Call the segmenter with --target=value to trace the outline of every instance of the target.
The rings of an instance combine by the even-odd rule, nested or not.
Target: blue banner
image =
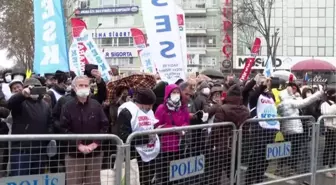
[[[57,69],[65,72],[69,72],[68,56],[66,42],[67,44],[66,34],[63,11],[62,0],[34,0],[34,16],[35,38],[35,45],[34,62],[33,69],[36,74],[54,73]]]

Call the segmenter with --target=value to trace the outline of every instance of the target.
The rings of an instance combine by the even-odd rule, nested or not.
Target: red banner
[[[240,76],[240,80],[244,81],[247,80],[249,75],[250,75],[252,67],[253,67],[255,60],[255,59],[259,52],[260,48],[261,40],[258,38],[256,38],[252,47],[251,52],[251,57],[248,58],[242,71]]]
[[[87,28],[86,25],[86,23],[82,20],[78,18],[72,18],[71,20],[72,30],[72,34],[73,38],[79,37],[82,31],[83,30]],[[84,71],[85,65],[85,64],[89,64],[89,62],[85,56],[84,53],[85,53],[87,49],[83,43],[82,42],[78,42],[78,46],[79,50],[81,65],[81,70]]]

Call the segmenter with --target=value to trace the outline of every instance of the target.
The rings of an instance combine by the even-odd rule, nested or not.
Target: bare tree
[[[28,68],[32,69],[33,60],[34,56],[34,39],[33,16],[33,0],[24,0],[20,1],[16,0],[1,0],[0,7],[0,11],[2,15],[0,19],[0,49],[5,49],[8,51],[7,58],[13,58],[16,63],[20,65],[24,65],[27,69]]]
[[[271,27],[272,9],[276,0],[238,0],[235,12],[234,26],[242,33],[237,36],[242,36],[241,40],[244,40],[245,44],[252,45],[254,40],[254,34],[250,34],[253,32],[255,33],[258,32],[265,38],[267,50],[267,56],[271,58],[274,64],[276,57],[276,52],[278,44],[280,40],[278,37],[279,29],[271,33]]]

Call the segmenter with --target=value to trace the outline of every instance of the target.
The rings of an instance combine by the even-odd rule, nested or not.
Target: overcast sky
[[[13,64],[13,62],[7,59],[6,56],[6,51],[4,50],[0,50],[0,66],[6,67],[4,68],[11,67]]]

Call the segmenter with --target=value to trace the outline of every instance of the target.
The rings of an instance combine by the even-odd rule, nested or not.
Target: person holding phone
[[[11,98],[8,101],[8,107],[11,112],[13,121],[12,128],[12,134],[49,134],[53,133],[53,125],[50,106],[43,100],[43,97],[46,92],[46,88],[41,86],[41,84],[39,80],[35,78],[30,78],[25,80],[24,85],[24,89],[20,92],[13,94]],[[11,167],[10,176],[41,174],[44,173],[44,168],[46,161],[45,151],[48,141],[25,141],[19,142],[12,142],[10,161]]]

